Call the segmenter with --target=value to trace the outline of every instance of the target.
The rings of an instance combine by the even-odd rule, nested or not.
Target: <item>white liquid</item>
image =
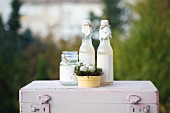
[[[94,48],[92,44],[91,38],[87,38],[89,39],[84,39],[83,38],[82,43],[79,50],[79,62],[86,64],[86,63],[95,65],[95,52]]]
[[[92,54],[83,53],[79,53],[79,58],[80,60],[78,61],[84,64],[93,64],[94,66],[95,62],[95,56]]]
[[[113,81],[113,55],[97,55],[97,67],[98,67],[102,68],[103,72],[103,75],[101,77],[101,83],[108,83]]]
[[[108,39],[100,40],[100,44],[97,51],[97,67],[98,67],[102,68],[103,72],[103,74],[101,78],[101,84],[112,84],[114,79],[113,70],[113,50],[110,44],[110,42],[109,38],[106,38]]]

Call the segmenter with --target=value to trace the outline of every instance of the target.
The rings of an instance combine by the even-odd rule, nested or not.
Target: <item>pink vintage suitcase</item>
[[[20,89],[20,96],[19,100],[20,104],[20,113],[159,113],[159,102],[158,91],[156,87],[149,81],[115,81],[113,85],[109,85],[96,88],[80,88],[77,86],[62,86],[59,81],[35,81],[31,83]]]

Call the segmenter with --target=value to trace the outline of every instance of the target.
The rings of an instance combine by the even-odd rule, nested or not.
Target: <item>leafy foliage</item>
[[[120,0],[103,0],[103,2],[105,5],[104,12],[103,10],[103,15],[102,19],[108,19],[110,24],[113,30],[114,29],[119,29],[120,31],[121,19],[120,18],[121,14],[121,10],[123,10],[118,7],[118,2],[119,4]]]
[[[131,7],[134,11],[134,12],[138,14],[140,18],[137,20],[132,20],[133,26],[130,32],[130,36],[126,39],[122,41],[119,40],[121,39],[116,39],[114,45],[115,49],[114,47],[115,64],[115,75],[117,79],[140,80],[150,80],[155,84],[159,91],[160,97],[160,101],[162,105],[161,109],[160,109],[162,113],[168,113],[168,112],[170,108],[166,107],[170,104],[170,86],[168,81],[170,81],[170,75],[169,77],[170,69],[169,71],[170,65],[170,44],[169,46],[170,40],[170,31],[169,33],[170,27],[170,5],[168,0],[163,1],[159,0],[146,0],[144,1],[139,1],[135,4],[137,5],[132,5]]]
[[[17,31],[20,27],[20,22],[19,17],[20,19],[19,10],[21,5],[21,1],[19,0],[13,0],[11,5],[12,7],[12,12],[9,19],[8,24],[8,29],[10,32],[17,33]]]
[[[16,4],[19,3],[18,0],[14,0],[12,3],[13,5],[12,7],[13,11],[8,22],[11,23],[8,25],[8,29],[3,29],[6,27],[3,23],[1,18],[0,21],[0,55],[1,53],[0,60],[0,67],[1,65],[0,74],[0,89],[1,91],[0,96],[2,97],[1,102],[3,103],[0,108],[0,112],[7,113],[14,113],[18,112],[18,93],[17,93],[19,88],[18,81],[20,81],[20,71],[21,66],[19,62],[20,62],[20,58],[19,49],[20,44],[19,43],[19,34],[16,32],[19,28],[19,21],[17,21],[18,17],[19,14],[18,13],[19,5]],[[11,24],[14,22],[15,22],[15,24]],[[6,109],[6,108],[10,108],[11,109]],[[15,19],[16,21],[12,21]]]

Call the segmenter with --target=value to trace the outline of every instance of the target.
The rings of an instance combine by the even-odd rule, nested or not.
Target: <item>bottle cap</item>
[[[82,29],[82,33],[87,36],[89,36],[92,32],[92,28],[91,21],[89,20],[84,20],[83,23]]]
[[[107,20],[101,20],[101,23],[99,31],[99,37],[100,41],[102,38],[105,39],[108,37],[112,38],[110,29],[109,26],[110,28],[109,21]]]
[[[89,20],[84,20],[83,22],[83,26],[91,26],[91,21]]]
[[[78,60],[78,56],[77,51],[62,51],[62,56],[61,54],[62,61],[67,62],[69,62]]]
[[[109,21],[107,20],[101,20],[101,26],[105,26],[109,25]]]

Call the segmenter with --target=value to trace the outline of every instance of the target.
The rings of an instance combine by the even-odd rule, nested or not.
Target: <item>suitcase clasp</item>
[[[39,103],[35,103],[31,104],[30,109],[30,113],[50,113],[50,104],[48,103],[50,99],[51,101],[51,97],[48,95],[40,95],[39,98],[40,103],[39,101]]]
[[[40,95],[39,97],[39,101],[40,100],[42,104],[49,103],[47,102],[52,99],[51,98],[49,95]]]
[[[141,99],[141,97],[136,95],[131,95],[127,97],[127,98],[131,104],[137,104]]]
[[[48,104],[31,104],[30,109],[30,113],[50,113],[50,105]]]

